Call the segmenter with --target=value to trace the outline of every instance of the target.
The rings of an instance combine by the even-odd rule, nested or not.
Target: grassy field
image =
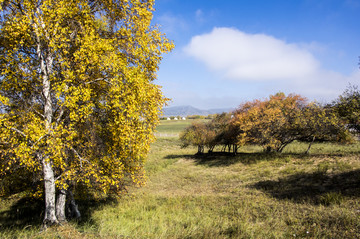
[[[190,125],[194,120],[176,120],[178,121],[172,120],[161,120],[160,124],[157,128],[156,133],[155,133],[157,137],[178,137],[179,133],[186,127]]]
[[[120,199],[93,203],[87,202],[87,211],[83,206],[84,218],[80,221],[53,228],[45,232],[39,232],[42,214],[31,214],[31,207],[36,204],[31,203],[21,208],[17,198],[0,201],[0,238],[360,238],[360,143],[350,145],[314,144],[310,155],[303,155],[308,145],[300,143],[293,143],[281,154],[263,154],[260,147],[243,147],[236,156],[219,153],[194,157],[197,148],[180,149],[177,135],[190,121],[163,121],[157,131],[164,134],[152,146],[146,168],[148,175],[148,182],[145,187],[132,190]],[[16,215],[16,211],[29,220]]]

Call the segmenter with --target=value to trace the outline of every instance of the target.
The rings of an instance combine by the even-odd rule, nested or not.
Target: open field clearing
[[[187,120],[185,121],[181,120],[175,121],[176,120],[172,120],[166,121],[168,120],[162,120],[160,125],[157,128],[157,132],[154,134],[158,137],[178,137],[179,133],[187,126],[191,124],[191,121]]]
[[[45,232],[39,233],[42,215],[34,214],[37,203],[19,204],[17,197],[9,200],[2,199],[0,213],[0,238],[360,238],[360,143],[345,145],[322,143],[314,144],[308,156],[303,154],[308,145],[303,143],[293,143],[286,148],[282,154],[265,154],[260,147],[249,146],[240,149],[236,156],[224,153],[217,153],[195,156],[196,148],[180,149],[178,137],[160,137],[152,146],[146,168],[149,180],[145,187],[129,189],[129,194],[117,200],[105,200],[96,203],[92,201],[86,202],[87,211],[82,205],[84,216],[80,222],[72,222],[62,227],[52,228]],[[190,121],[162,122],[158,129],[159,133],[170,134],[178,134]]]
[[[161,122],[159,126],[157,128],[155,135],[162,138],[165,137],[178,137],[180,133],[185,127],[189,126],[192,122],[197,121],[199,121],[200,120],[162,120],[159,122]],[[201,121],[205,121],[206,120],[201,120]]]

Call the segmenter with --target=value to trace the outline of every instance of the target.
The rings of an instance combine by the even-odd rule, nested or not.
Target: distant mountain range
[[[206,116],[210,114],[217,114],[225,112],[229,112],[235,109],[231,108],[213,109],[205,110],[197,109],[197,108],[190,106],[175,106],[173,107],[165,107],[164,110],[164,116],[162,117],[180,116],[183,117],[191,115],[204,115]]]

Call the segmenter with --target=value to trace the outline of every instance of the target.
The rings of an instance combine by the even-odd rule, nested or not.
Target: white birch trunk
[[[55,178],[54,174],[53,165],[50,158],[44,157],[43,160],[43,168],[45,187],[45,211],[44,226],[53,224],[57,224],[58,222],[56,215],[56,210],[55,206],[56,198],[56,193]],[[45,100],[44,108],[45,124],[46,130],[49,131],[51,130],[52,112],[52,108],[50,90],[50,82],[48,78],[47,70],[45,66],[43,59],[41,62],[41,66],[43,73],[43,92]]]
[[[44,227],[48,224],[57,224],[58,222],[56,215],[56,210],[55,206],[56,198],[56,193],[55,178],[54,174],[53,165],[50,158],[44,157],[43,162],[43,168],[45,187],[45,210]],[[50,91],[50,82],[48,78],[48,67],[45,67],[44,61],[42,59],[41,63],[41,67],[43,72],[43,93],[45,100],[44,105],[45,127],[47,131],[51,131],[52,113],[53,115],[52,109],[52,105]],[[47,63],[48,65],[50,60],[52,59],[48,59]]]
[[[55,200],[56,193],[55,180],[54,173],[51,162],[45,158],[42,159],[44,177],[45,191],[45,214],[43,223],[44,227],[51,226],[49,225],[57,224],[58,222],[55,212]]]
[[[65,210],[66,202],[67,190],[63,189],[60,189],[59,192],[56,202],[56,216],[59,222],[65,222],[66,220]]]
[[[53,57],[51,53],[47,53],[44,45],[42,44],[39,31],[37,34],[37,55],[40,63],[40,67],[42,79],[43,87],[42,91],[44,99],[44,118],[45,128],[47,132],[51,131],[51,126],[53,115],[52,103],[51,94],[51,86],[49,77],[52,71]],[[56,201],[56,192],[55,177],[54,173],[52,159],[45,155],[40,155],[42,161],[44,178],[45,196],[45,215],[43,225],[46,228],[48,225],[57,224],[58,222],[56,215],[56,209],[55,205]],[[39,30],[39,26],[35,25],[35,29]],[[41,27],[44,27],[41,22]]]

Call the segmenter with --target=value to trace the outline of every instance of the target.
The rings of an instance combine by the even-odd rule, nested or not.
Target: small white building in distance
[[[182,120],[186,120],[186,117],[182,117]]]
[[[171,120],[171,118],[169,117],[167,117],[167,120]]]
[[[175,116],[174,120],[178,120],[177,116],[176,118]]]

